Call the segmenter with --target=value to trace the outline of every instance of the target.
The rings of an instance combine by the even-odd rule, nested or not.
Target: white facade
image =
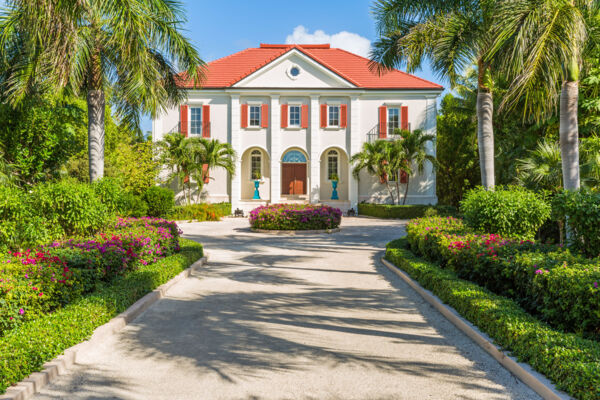
[[[236,174],[231,178],[222,170],[210,171],[213,180],[204,187],[203,200],[210,202],[231,201],[233,210],[240,208],[248,211],[260,204],[296,201],[331,204],[346,210],[353,207],[356,211],[359,201],[390,203],[387,187],[363,172],[358,180],[353,177],[349,158],[360,150],[369,133],[377,134],[379,119],[379,108],[384,105],[389,109],[408,107],[408,123],[411,129],[421,129],[430,134],[436,134],[436,99],[442,93],[440,89],[399,90],[395,89],[366,89],[358,87],[296,50],[292,50],[254,72],[230,87],[218,89],[189,90],[187,105],[195,110],[210,105],[210,137],[231,144],[237,153]],[[411,176],[407,204],[436,204],[435,175],[429,163],[421,175]],[[159,141],[169,132],[177,131],[180,120],[180,109],[174,108],[153,120],[153,141]],[[339,200],[331,200],[332,185],[328,175],[335,167],[337,153],[337,173],[340,179],[338,187]],[[259,187],[260,200],[253,200],[254,190],[253,168],[261,170],[262,180]],[[295,150],[305,157],[306,178],[302,181],[302,166],[289,166],[287,158],[302,161],[296,152],[286,155]],[[338,115],[337,126],[321,127],[322,105],[327,105],[327,122],[335,122],[336,109]],[[192,136],[194,120],[188,117],[188,133]],[[342,107],[346,114],[346,127],[342,126]],[[429,153],[435,154],[434,144],[429,143]],[[294,125],[297,110],[300,114],[298,126]],[[269,123],[264,121],[264,105]],[[243,123],[242,113],[249,114]],[[282,122],[282,110],[287,114]],[[256,121],[259,126],[250,126]],[[333,115],[329,118],[331,106]],[[401,196],[405,193],[402,185]]]

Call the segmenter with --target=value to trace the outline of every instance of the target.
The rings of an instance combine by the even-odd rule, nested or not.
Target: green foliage
[[[231,215],[231,203],[215,203],[211,204],[207,203],[202,203],[200,204],[196,204],[176,206],[170,214],[168,218],[179,221],[184,220],[207,221],[219,221],[222,217]]]
[[[380,218],[387,218],[408,219],[417,218],[425,216],[442,215],[444,216],[456,214],[456,208],[450,206],[438,205],[434,206],[430,205],[390,205],[380,204],[358,203],[358,215],[370,216]]]
[[[573,248],[589,256],[594,257],[600,256],[600,194],[594,193],[588,190],[583,189],[578,191],[568,191],[562,192],[556,195],[553,200],[553,209],[556,214],[556,218],[567,218],[568,231],[570,232],[570,241]]]
[[[113,215],[122,215],[126,214],[126,209],[128,205],[125,201],[125,192],[119,180],[112,178],[102,178],[92,183],[92,186],[96,195],[106,208],[107,212]]]
[[[461,203],[460,209],[467,223],[479,232],[492,233],[527,239],[533,238],[540,227],[550,217],[551,207],[543,197],[533,192],[523,188],[514,186],[505,188],[498,187],[494,190],[486,190],[481,187],[470,190]]]
[[[60,230],[61,236],[66,235],[71,236],[92,234],[101,228],[107,221],[109,213],[106,207],[96,195],[93,188],[87,184],[64,180],[54,183],[44,183],[35,187],[31,196],[33,209],[40,215],[45,217],[50,225]]]
[[[529,152],[529,156],[525,159],[517,160],[517,179],[520,184],[529,189],[537,191],[544,191],[552,193],[556,193],[561,190],[563,185],[562,178],[562,169],[560,149],[558,143],[554,141],[540,140],[537,145],[537,148]]]
[[[124,209],[122,215],[129,217],[139,217],[148,216],[148,205],[141,196],[137,196],[130,192],[125,192],[123,197]]]
[[[580,400],[590,400],[600,398],[600,342],[584,339],[574,334],[564,333],[554,329],[536,319],[524,311],[512,300],[491,293],[474,283],[460,279],[451,271],[441,268],[436,264],[419,259],[406,249],[406,239],[401,239],[389,243],[386,252],[386,258],[440,298],[443,302],[449,305],[487,334],[499,345],[511,351],[520,361],[525,362],[557,384],[559,388]]]
[[[156,217],[166,217],[173,210],[174,204],[174,194],[171,190],[157,186],[153,186],[146,191],[143,196],[144,201],[148,204],[148,215]]]
[[[155,263],[141,266],[99,287],[93,293],[40,318],[25,323],[0,337],[0,352],[3,356],[0,366],[0,393],[4,392],[7,387],[21,380],[33,372],[40,370],[45,362],[49,361],[70,347],[89,337],[96,328],[122,312],[144,295],[175,276],[203,256],[202,245],[186,239],[181,239],[181,251]]]
[[[107,167],[106,175],[120,180],[124,189],[137,195],[141,195],[149,188],[156,185],[159,169],[159,163],[154,156],[152,142],[146,142],[134,143],[122,142],[117,144],[115,148],[107,154]]]

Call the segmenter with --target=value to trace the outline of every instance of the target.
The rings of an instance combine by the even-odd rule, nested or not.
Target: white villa
[[[237,153],[236,173],[232,178],[222,170],[210,171],[211,182],[204,186],[203,200],[210,202],[231,201],[233,210],[240,208],[247,212],[261,204],[284,202],[304,202],[329,204],[346,210],[363,201],[389,203],[388,189],[375,178],[365,173],[354,179],[348,157],[360,151],[364,142],[389,138],[396,128],[421,129],[430,134],[436,134],[436,100],[443,90],[442,86],[397,70],[380,75],[369,68],[369,60],[341,49],[331,48],[328,44],[302,45],[261,44],[259,48],[250,48],[209,63],[206,78],[199,90],[182,75],[180,84],[189,91],[186,103],[161,115],[153,121],[153,141],[160,141],[166,133],[179,131],[186,135],[197,135],[230,143]],[[411,204],[436,204],[436,180],[430,164],[422,174],[411,177],[407,200]],[[338,175],[337,199],[332,200],[332,183],[330,179],[334,173]],[[255,198],[255,178],[258,174],[262,177],[259,186],[259,199]],[[429,152],[435,154],[434,145],[430,143]]]

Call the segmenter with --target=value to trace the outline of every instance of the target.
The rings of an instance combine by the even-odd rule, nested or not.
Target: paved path
[[[201,273],[174,286],[167,297],[157,303],[112,340],[99,347],[68,374],[43,390],[37,399],[412,399],[537,399],[536,395],[456,329],[378,261],[386,242],[405,233],[402,222],[352,218],[345,220],[341,233],[329,235],[277,236],[250,233],[246,219],[230,219],[217,223],[182,224],[186,236],[204,243],[211,261]]]

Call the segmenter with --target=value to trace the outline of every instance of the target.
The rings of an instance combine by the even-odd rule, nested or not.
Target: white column
[[[350,145],[348,151],[349,157],[360,151],[360,148],[363,142],[363,141],[367,139],[360,136],[367,133],[360,130],[360,102],[358,96],[352,96],[350,100],[350,122],[349,126],[350,136]],[[359,200],[359,183],[352,173],[352,165],[348,167],[349,195],[350,207],[357,211],[357,207]]]
[[[310,157],[310,203],[318,203],[320,200],[320,168],[321,164],[320,155],[321,148],[320,143],[320,137],[319,114],[320,110],[319,95],[312,94],[310,98],[310,148],[308,149]]]
[[[270,98],[271,121],[270,136],[270,155],[269,153],[271,169],[271,203],[279,203],[281,196],[281,133],[281,107],[279,95],[271,95]]]
[[[241,169],[242,165],[241,159],[242,155],[241,143],[240,118],[240,103],[238,94],[231,94],[231,144],[236,153],[237,156],[235,164],[235,174],[232,179],[231,186],[231,197],[232,211],[234,211],[238,208],[240,208],[241,198],[241,187],[242,181],[241,179],[242,173]]]

